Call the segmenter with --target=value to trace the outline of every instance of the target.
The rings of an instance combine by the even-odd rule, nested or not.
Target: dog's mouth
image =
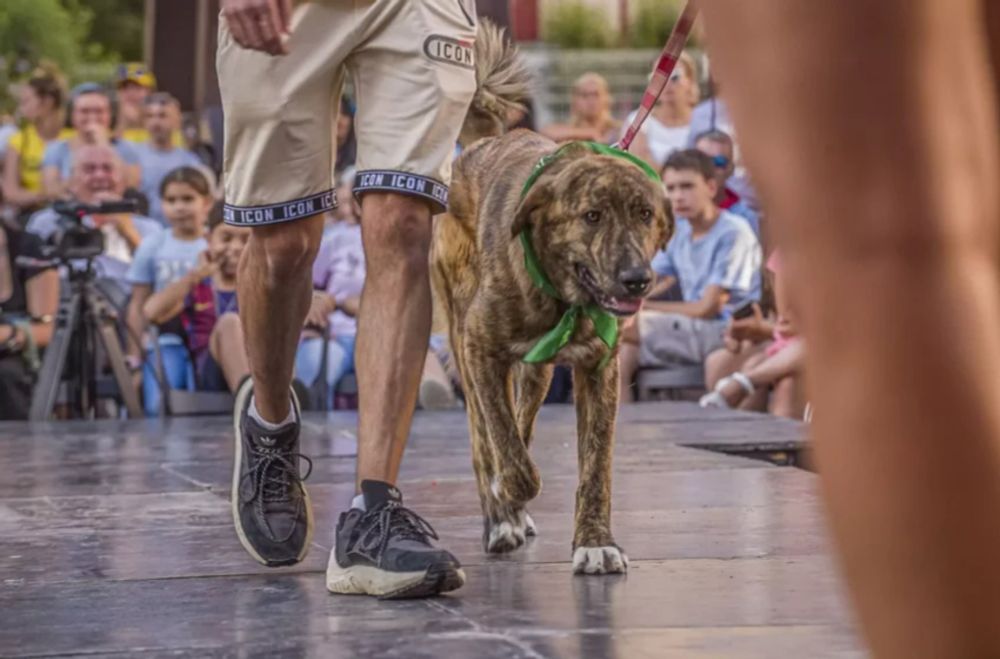
[[[615,297],[603,291],[591,271],[584,265],[577,263],[575,267],[577,277],[581,285],[591,297],[595,303],[603,309],[617,316],[627,317],[639,312],[643,301],[643,297]]]

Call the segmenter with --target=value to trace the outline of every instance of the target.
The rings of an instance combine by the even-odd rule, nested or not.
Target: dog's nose
[[[637,296],[644,295],[648,290],[652,281],[652,277],[649,269],[645,267],[628,268],[619,273],[619,281],[630,295]]]

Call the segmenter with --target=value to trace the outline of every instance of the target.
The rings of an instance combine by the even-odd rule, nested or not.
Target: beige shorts
[[[357,196],[371,190],[399,192],[424,198],[436,213],[446,208],[451,167],[456,141],[475,88],[473,46],[476,32],[474,0],[317,0],[299,3],[294,11],[288,56],[274,57],[236,45],[221,17],[217,63],[225,120],[225,222],[253,226],[292,220],[320,213],[336,206],[333,177],[336,113],[345,76],[351,76],[356,98],[357,175],[354,191]]]
[[[638,318],[638,326],[640,338],[640,348],[639,363],[641,367],[668,367],[702,364],[710,353],[723,346],[723,336],[727,321],[696,319],[680,314],[651,311],[640,311]]]

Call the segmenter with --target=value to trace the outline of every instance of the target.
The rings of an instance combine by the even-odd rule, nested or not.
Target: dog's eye
[[[640,211],[639,217],[644,223],[649,224],[651,220],[653,215],[653,211],[649,208],[645,208]]]
[[[591,224],[595,224],[599,222],[601,217],[601,213],[596,210],[588,210],[584,215],[584,219],[587,223]]]

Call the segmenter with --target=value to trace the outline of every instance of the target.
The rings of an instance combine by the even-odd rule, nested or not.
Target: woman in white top
[[[672,152],[686,148],[689,140],[692,112],[700,97],[696,65],[689,53],[683,52],[662,94],[630,147],[630,151],[650,163],[658,171]],[[625,122],[626,127],[630,124],[635,115],[634,111]]]

